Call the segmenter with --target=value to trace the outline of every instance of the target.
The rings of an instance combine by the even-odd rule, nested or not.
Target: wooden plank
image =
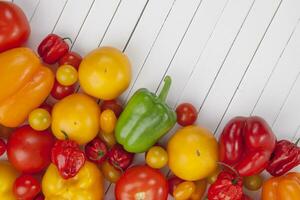
[[[187,30],[190,25],[191,21],[194,17],[196,12],[200,5],[202,1],[200,0],[193,0],[189,1],[181,0],[177,0],[174,5],[154,45],[147,59],[141,68],[139,75],[136,80],[133,80],[133,84],[129,89],[129,97],[137,89],[141,87],[145,87],[155,92],[155,89],[159,83],[161,76],[165,71],[173,56],[182,40],[183,36],[185,35]]]
[[[221,132],[226,123],[233,117],[239,115],[247,116],[251,114],[271,74],[278,63],[280,58],[284,52],[286,47],[289,43],[292,35],[294,32],[299,16],[299,1],[283,1],[283,2],[276,15],[267,33],[250,65],[246,74],[240,85],[238,87],[235,95],[229,104],[226,112],[217,130],[217,135]]]
[[[96,0],[83,26],[82,27],[80,32],[73,46],[73,50],[81,54],[82,55],[84,55],[90,51],[98,46],[99,42],[103,36],[113,17],[120,2],[120,0],[112,0],[108,1],[104,0]]]
[[[40,2],[40,0],[25,0],[27,1],[21,0],[14,0],[13,2],[19,6],[21,7],[25,14],[29,21],[32,17],[37,7]]]
[[[253,6],[234,44],[220,67],[218,65],[219,70],[201,106],[199,116],[206,116],[204,117],[199,117],[196,123],[203,125],[213,131],[215,131],[225,112],[227,106],[230,102],[240,82],[243,78],[264,37],[281,3],[281,0],[267,0],[263,1],[256,1]]]
[[[65,6],[67,1],[65,0],[55,0],[51,1],[45,0],[41,0],[30,23],[32,31],[27,45],[33,49],[36,50],[36,49],[38,45],[45,36],[53,31],[53,29],[59,18],[61,13],[63,10]]]

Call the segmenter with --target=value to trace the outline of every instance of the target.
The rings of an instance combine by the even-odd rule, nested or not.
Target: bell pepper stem
[[[171,84],[172,81],[170,76],[166,76],[164,79],[164,85],[158,97],[158,99],[162,100],[160,101],[165,101],[169,91]]]
[[[297,147],[300,141],[300,138],[299,137],[295,143],[295,144]]]

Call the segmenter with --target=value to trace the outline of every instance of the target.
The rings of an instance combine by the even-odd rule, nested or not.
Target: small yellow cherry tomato
[[[159,146],[152,146],[148,151],[146,157],[146,162],[150,167],[158,169],[163,167],[167,164],[168,160],[168,155],[166,151],[166,150]]]
[[[114,145],[116,144],[116,140],[114,134],[101,132],[98,134],[99,138],[100,138],[104,141],[109,148],[110,148]]]
[[[260,189],[262,187],[263,181],[262,177],[259,175],[252,175],[254,176],[243,177],[243,183],[246,188],[253,191]]]
[[[195,187],[195,192],[191,195],[190,200],[201,200],[206,191],[207,185],[207,180],[205,179],[201,180],[195,182],[196,189]]]
[[[181,183],[180,183],[175,189],[173,193],[173,195],[175,199],[176,200],[186,200],[190,198],[195,191],[196,189],[195,183],[190,181],[186,181]]]
[[[106,110],[105,110],[101,113],[100,118],[100,124],[101,130],[105,133],[113,133],[114,130],[116,125],[117,119],[115,114],[112,110],[108,109]]]
[[[8,161],[4,161],[0,160],[0,199],[11,200],[16,200],[16,198],[13,193],[13,186],[14,182],[19,175],[19,173],[14,168]]]
[[[214,172],[207,177],[207,180],[209,184],[213,184],[217,179],[218,176],[221,171],[222,170],[218,167]]]
[[[101,164],[101,170],[103,174],[105,179],[112,183],[116,183],[118,181],[122,174],[122,172],[118,170],[107,161],[106,161]]]
[[[28,118],[29,124],[34,130],[41,131],[45,130],[50,127],[51,123],[51,116],[47,110],[40,108],[33,110],[29,115],[29,120]]]
[[[69,65],[62,65],[57,69],[56,76],[57,81],[62,85],[67,86],[73,85],[78,79],[78,74],[76,70],[73,66]]]

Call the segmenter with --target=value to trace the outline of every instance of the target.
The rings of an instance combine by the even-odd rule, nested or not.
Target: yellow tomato
[[[130,83],[131,79],[131,66],[127,56],[120,51],[114,48],[110,47],[103,47],[94,50],[87,55],[82,61],[79,67],[79,81],[81,86],[86,93],[92,96],[102,99],[107,100],[114,99],[119,96],[122,92],[126,90]]]
[[[218,144],[212,133],[211,134],[208,130],[201,127],[195,126],[188,126],[181,129],[174,134],[171,138],[168,143],[167,149],[169,158],[169,167],[174,174],[180,178],[184,180],[193,181],[206,178],[209,175],[217,168],[218,154]]]
[[[16,200],[13,193],[13,185],[15,180],[18,176],[19,175],[17,171],[6,161],[0,161],[0,199],[7,200]]]
[[[122,172],[118,170],[113,166],[112,166],[107,160],[103,162],[100,167],[105,179],[112,183],[116,183],[118,181],[122,174]]]
[[[221,171],[220,167],[217,167],[217,169],[207,177],[207,181],[209,184],[213,184],[217,179],[218,176]]]
[[[51,163],[42,179],[42,190],[46,200],[90,200],[102,200],[104,194],[103,183],[103,179],[101,171],[97,167],[96,165],[88,161],[86,161],[84,165],[75,177],[68,179],[63,179],[60,175],[55,165],[52,164]]]
[[[204,178],[203,180],[196,181],[195,184],[195,190],[194,192],[189,199],[190,200],[201,200],[205,193],[206,192],[207,182]]]
[[[73,94],[56,103],[52,111],[52,131],[55,136],[59,139],[67,139],[66,136],[70,139],[74,140],[80,144],[80,145],[85,144],[92,140],[98,133],[99,129],[99,125],[100,109],[98,105],[95,100],[88,96],[84,94]]]
[[[69,65],[62,65],[57,69],[56,76],[57,81],[62,85],[67,86],[73,85],[77,80],[78,78],[78,74],[76,70],[73,66]]]
[[[33,110],[29,115],[28,121],[30,126],[35,130],[41,131],[45,130],[50,127],[51,123],[51,116],[47,110],[40,108]]]
[[[190,198],[195,191],[196,187],[194,183],[195,182],[186,181],[184,182],[183,182],[177,185],[173,193],[173,195],[175,199],[176,200],[186,200]]]
[[[101,132],[98,134],[99,138],[100,138],[104,141],[106,145],[110,148],[114,145],[116,144],[116,139],[114,134]]]
[[[100,118],[100,124],[101,130],[105,133],[113,133],[114,130],[116,125],[117,119],[115,114],[112,110],[108,109],[106,110],[105,110],[101,113]]]
[[[155,168],[157,169],[162,168],[167,164],[168,160],[168,155],[167,153],[162,147],[158,146],[152,146],[148,151],[146,155],[146,162],[150,167]]]

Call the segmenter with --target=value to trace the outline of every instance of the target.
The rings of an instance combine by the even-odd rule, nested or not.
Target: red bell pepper
[[[208,190],[208,200],[242,200],[243,196],[242,185],[242,181],[241,177],[239,177],[229,172],[223,171],[218,176],[217,180],[212,184]]]
[[[22,45],[22,44],[26,42],[30,34],[30,26],[28,21],[23,11],[15,4],[10,2],[0,1],[0,52],[6,51],[6,50],[18,47]]]
[[[267,166],[270,158],[275,147],[276,142],[276,138],[272,131],[266,122],[262,118],[254,116],[256,117],[237,117],[231,120],[225,127],[221,135],[219,142],[219,147],[220,161],[234,167],[241,176],[249,176],[253,175],[258,174],[264,170]]]
[[[294,144],[289,141],[285,140],[281,140],[276,143],[276,146],[269,163],[267,170],[272,176],[279,176],[283,175],[289,171],[293,168],[300,164],[300,149],[297,145],[300,140],[299,138],[298,141]]]
[[[68,53],[69,49],[69,45],[64,41],[64,39],[59,36],[55,34],[49,34],[40,44],[38,48],[38,53],[45,63],[49,64],[53,64],[55,63],[67,53]]]
[[[88,159],[93,162],[97,164],[100,164],[105,161],[107,154],[108,150],[106,144],[100,138],[96,137],[85,146],[85,152]]]
[[[57,167],[60,174],[64,179],[68,179],[74,177],[79,171],[83,166],[86,160],[84,152],[80,149],[80,147],[75,141],[69,140],[58,140],[52,149],[51,159],[52,161]]]
[[[134,156],[134,154],[126,151],[121,145],[117,144],[116,143],[110,150],[107,155],[108,162],[115,167],[115,168],[121,170],[119,171],[124,171],[129,167],[133,160]]]

